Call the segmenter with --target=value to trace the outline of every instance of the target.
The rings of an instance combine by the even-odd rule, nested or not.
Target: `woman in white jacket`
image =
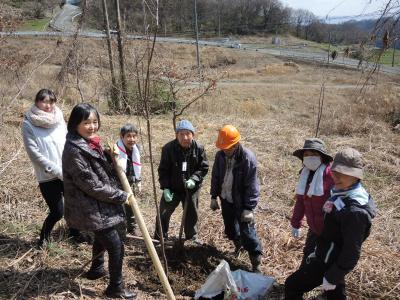
[[[43,224],[38,245],[42,246],[44,241],[49,242],[50,234],[54,226],[63,216],[64,205],[63,200],[62,163],[61,158],[66,138],[67,129],[62,112],[55,104],[57,100],[53,92],[47,89],[42,89],[37,93],[34,104],[25,114],[22,126],[22,132],[24,144],[28,155],[33,165],[36,177],[41,193],[49,208],[49,213]],[[75,239],[79,238],[79,231],[70,227],[69,236]]]

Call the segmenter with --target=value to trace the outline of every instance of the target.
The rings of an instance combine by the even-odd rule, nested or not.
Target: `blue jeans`
[[[241,244],[245,250],[249,252],[249,255],[254,256],[261,255],[262,251],[261,244],[257,236],[254,223],[242,222],[240,220],[240,216],[241,212],[237,212],[233,204],[221,198],[221,206],[225,229],[225,233],[228,238],[236,243],[240,241]]]

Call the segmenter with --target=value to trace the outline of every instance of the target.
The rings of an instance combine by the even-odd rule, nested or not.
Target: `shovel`
[[[190,197],[188,189],[185,187],[185,200],[183,203],[183,211],[182,216],[180,229],[179,234],[179,238],[177,244],[175,245],[178,251],[182,251],[184,247],[184,240],[182,239],[184,226],[186,221],[187,212],[188,206],[188,202],[190,199]],[[185,186],[185,179],[183,176],[184,186]]]
[[[110,144],[109,146],[115,169],[125,192],[129,193],[129,197],[128,201],[133,210],[136,219],[143,236],[146,246],[154,266],[165,292],[166,296],[168,300],[176,300],[169,282],[156,251],[153,243],[148,231],[140,210],[124,171],[117,157],[119,149],[114,144]]]

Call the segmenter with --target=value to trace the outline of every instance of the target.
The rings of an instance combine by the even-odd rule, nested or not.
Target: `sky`
[[[325,18],[328,13],[330,17],[345,16],[354,16],[362,14],[367,14],[377,12],[383,8],[387,0],[320,0],[281,0],[282,3],[292,8],[297,9],[301,8],[309,10],[317,16],[323,18]]]

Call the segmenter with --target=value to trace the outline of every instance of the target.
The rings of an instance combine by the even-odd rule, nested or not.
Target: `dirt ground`
[[[400,134],[393,129],[400,106],[399,76],[373,75],[365,86],[367,75],[353,70],[309,65],[298,62],[286,62],[270,56],[242,50],[206,47],[201,49],[203,66],[226,75],[217,82],[216,89],[190,107],[183,116],[191,120],[197,130],[196,139],[204,145],[211,165],[217,150],[214,145],[218,130],[223,124],[233,123],[241,132],[243,145],[253,150],[257,155],[261,188],[260,202],[256,210],[256,228],[263,247],[262,272],[277,279],[276,284],[268,299],[282,299],[283,282],[300,264],[307,226],[302,227],[302,239],[291,239],[289,219],[292,211],[294,191],[301,162],[290,154],[303,145],[304,138],[315,135],[318,100],[324,83],[324,107],[319,136],[325,140],[330,154],[345,146],[355,147],[364,154],[366,172],[365,185],[377,202],[379,212],[374,221],[371,235],[364,244],[361,258],[356,268],[347,278],[349,299],[399,299],[400,258],[400,184]],[[44,251],[35,247],[40,229],[47,211],[21,140],[20,127],[24,111],[32,104],[35,93],[42,87],[54,88],[60,96],[59,104],[67,120],[73,104],[81,101],[72,74],[62,90],[55,79],[69,46],[69,40],[37,39],[1,39],[0,57],[4,71],[0,76],[0,94],[2,98],[0,120],[0,299],[102,299],[108,278],[90,281],[80,276],[89,267],[83,268],[91,256],[91,246],[86,244],[75,245],[66,240],[66,226],[64,220],[56,225],[52,243]],[[190,299],[222,259],[228,261],[232,269],[250,269],[247,252],[235,256],[230,242],[224,237],[222,217],[209,209],[210,174],[206,177],[200,198],[199,236],[206,243],[202,246],[186,243],[184,253],[167,247],[168,273],[172,288],[179,299]],[[117,140],[119,127],[128,121],[138,125],[141,131],[140,142],[143,146],[143,193],[137,198],[151,236],[154,231],[155,209],[152,193],[149,151],[145,120],[139,116],[109,115],[107,111],[105,87],[108,81],[107,56],[105,45],[100,41],[83,40],[81,54],[86,60],[81,78],[80,87],[86,101],[90,101],[100,108],[102,125],[100,134],[104,140]],[[124,275],[127,287],[139,292],[139,299],[165,299],[162,287],[155,273],[143,242],[128,237],[124,265]],[[162,146],[174,137],[170,114],[153,116],[151,120],[155,168],[158,164]],[[160,44],[157,48],[157,65],[168,59],[179,65],[195,65],[194,46]],[[179,206],[171,219],[170,236],[178,236],[182,210]],[[138,45],[132,42],[127,44],[132,54]],[[307,297],[320,294],[319,289]],[[50,54],[50,58],[38,66]]]

